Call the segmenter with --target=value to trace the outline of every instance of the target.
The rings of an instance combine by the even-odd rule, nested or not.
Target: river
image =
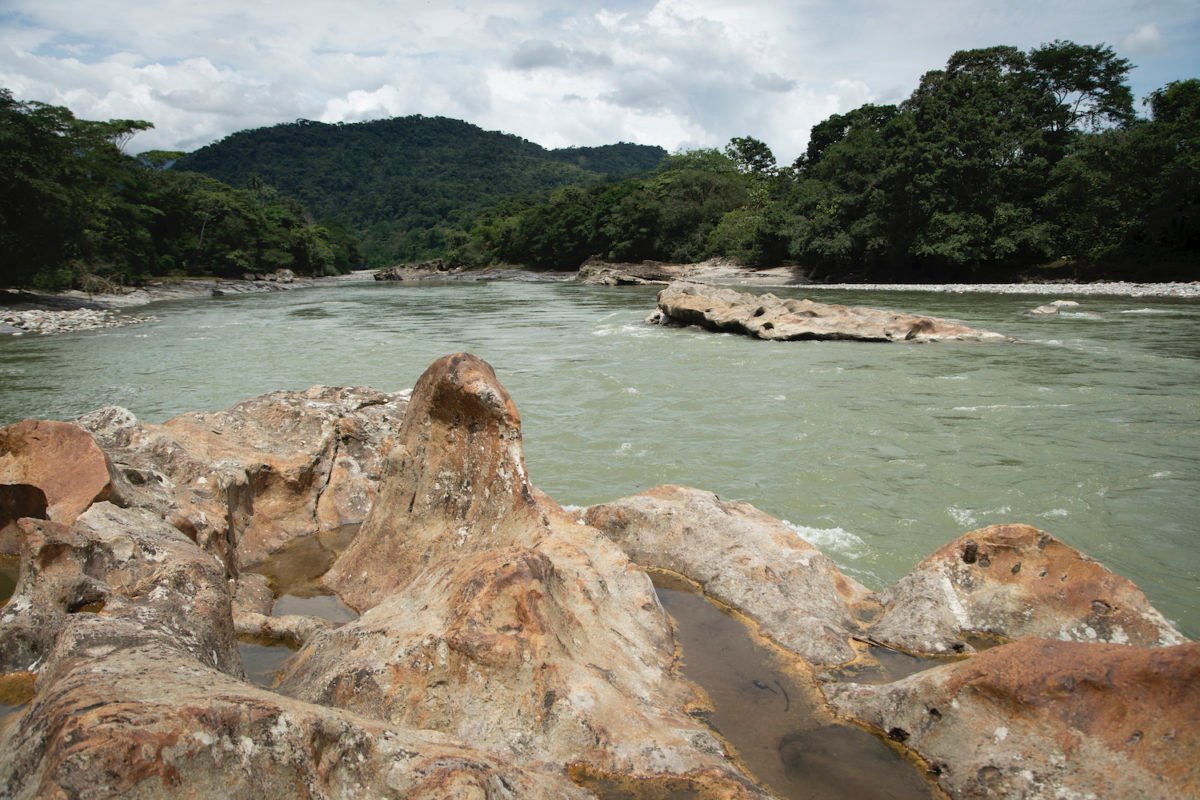
[[[768,343],[730,335],[645,326],[641,321],[654,305],[655,289],[590,287],[572,283],[378,284],[374,282],[153,305],[154,322],[106,331],[0,338],[0,424],[31,417],[69,419],[106,404],[124,405],[149,422],[187,411],[220,409],[261,392],[321,384],[408,388],[435,357],[466,350],[490,361],[522,412],[528,471],[534,483],[564,504],[587,505],[671,481],[750,502],[789,523],[848,572],[872,588],[884,588],[936,548],[968,530],[995,522],[1025,522],[1043,528],[1136,582],[1189,637],[1200,635],[1200,307],[1196,300],[1092,296],[1052,317],[1028,314],[1048,297],[786,288],[775,293],[944,316],[1013,336],[1015,343],[898,345],[822,342]]]

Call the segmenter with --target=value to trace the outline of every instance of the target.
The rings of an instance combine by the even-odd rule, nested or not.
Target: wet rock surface
[[[966,534],[933,553],[879,598],[885,610],[869,632],[874,639],[911,652],[944,654],[972,650],[966,640],[973,635],[1013,639],[1029,636],[1053,639],[1124,644],[1147,647],[1177,644],[1185,641],[1133,583],[1043,531],[1026,525],[995,525]]]
[[[1200,790],[1200,734],[1194,721],[1200,717],[1200,644],[1189,643],[1161,649],[1027,639],[883,686],[827,684],[825,691],[836,710],[866,723],[922,756],[950,796],[965,798],[1124,797],[1157,798],[1195,797]]]
[[[759,295],[695,283],[679,281],[671,284],[658,294],[658,310],[647,320],[656,324],[696,325],[710,330],[742,334],[773,341],[812,340],[848,340],[877,342],[988,341],[1007,341],[1003,335],[973,328],[947,320],[868,308],[818,303],[810,300],[782,299],[768,293]]]
[[[697,582],[708,596],[754,619],[761,633],[816,665],[840,664],[857,657],[849,639],[860,632],[855,611],[871,604],[870,591],[839,571],[831,561],[782,522],[745,503],[723,501],[710,492],[676,486],[661,486],[631,497],[587,508],[582,519],[611,538],[641,567],[675,572]]]
[[[299,536],[359,524],[372,503],[385,457],[407,405],[407,392],[390,394],[363,388],[314,387],[303,392],[275,392],[248,400],[222,412],[184,414],[161,425],[143,424],[125,409],[111,407],[83,416],[77,424],[94,435],[131,487],[129,502],[155,510],[225,562],[234,574],[243,566],[257,562]]]

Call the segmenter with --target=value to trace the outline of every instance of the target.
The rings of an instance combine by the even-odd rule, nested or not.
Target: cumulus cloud
[[[812,124],[866,102],[898,102],[913,90],[923,72],[940,67],[954,50],[1005,43],[1027,48],[1059,37],[1087,43],[1116,42],[1122,55],[1136,56],[1135,94],[1196,73],[1200,13],[1186,0],[1156,1],[1153,22],[1145,20],[1138,0],[1094,0],[1084,12],[1025,0],[985,0],[965,6],[954,0],[916,0],[902,6],[862,0],[759,0],[735,5],[724,0],[583,0],[573,5],[546,0],[480,0],[467,6],[399,0],[301,0],[249,3],[239,0],[163,0],[142,8],[112,0],[5,0],[0,16],[0,82],[19,97],[70,106],[80,117],[149,119],[157,128],[136,138],[130,149],[166,148],[192,149],[237,130],[301,118],[347,122],[414,113],[455,117],[553,146],[602,144],[622,140],[679,148],[722,145],[733,136],[752,135],[767,142],[785,163],[803,151]]]
[[[1132,55],[1152,54],[1161,52],[1166,49],[1166,44],[1156,24],[1152,23],[1142,26],[1122,39],[1122,49]]]

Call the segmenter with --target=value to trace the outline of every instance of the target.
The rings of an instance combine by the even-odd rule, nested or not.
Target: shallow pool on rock
[[[836,721],[816,697],[816,686],[795,662],[787,663],[778,653],[754,640],[744,624],[695,593],[668,579],[654,578],[660,601],[677,623],[677,634],[683,653],[683,674],[704,689],[713,707],[705,720],[733,749],[750,774],[779,797],[818,800],[914,800],[941,797],[920,775],[920,768],[882,740],[863,729]]]

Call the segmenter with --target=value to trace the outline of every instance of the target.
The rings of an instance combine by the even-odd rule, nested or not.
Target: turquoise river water
[[[654,289],[511,282],[427,284],[350,283],[289,292],[157,304],[134,312],[156,314],[158,321],[119,329],[62,335],[0,338],[0,425],[26,417],[69,419],[106,404],[123,405],[152,423],[189,410],[216,410],[265,391],[322,384],[409,388],[432,359],[465,350],[489,360],[518,405],[523,419],[527,464],[533,482],[564,504],[587,505],[669,482],[695,486],[749,502],[787,521],[849,573],[874,589],[889,585],[935,548],[971,529],[995,522],[1027,522],[1048,531],[1135,581],[1187,636],[1200,636],[1200,307],[1196,300],[1087,296],[1055,317],[1027,313],[1053,297],[855,292],[794,287],[773,292],[950,317],[1014,337],[1014,343],[903,345],[818,342],[767,343],[736,336],[645,326],[641,320],[654,306]]]

